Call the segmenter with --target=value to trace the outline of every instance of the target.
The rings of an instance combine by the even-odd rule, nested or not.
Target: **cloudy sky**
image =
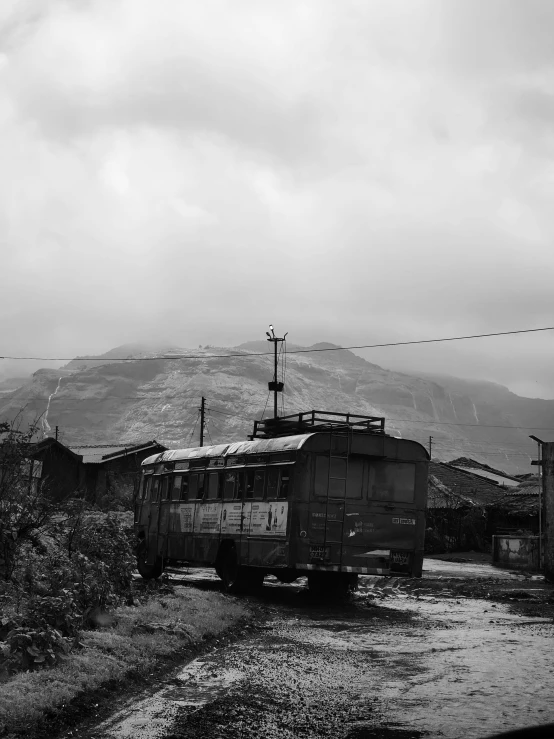
[[[349,345],[509,330],[554,325],[554,126],[554,2],[530,0],[121,0],[2,0],[0,7],[0,355],[51,356],[98,353],[127,342],[160,337],[184,346],[235,344],[263,336],[269,321],[299,344],[327,341]],[[554,397],[554,332],[524,336],[359,353],[384,366],[445,372],[503,382],[520,393]]]

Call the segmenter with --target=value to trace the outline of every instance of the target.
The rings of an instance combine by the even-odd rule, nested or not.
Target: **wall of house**
[[[67,453],[59,446],[53,445],[39,451],[33,458],[42,461],[42,483],[53,498],[59,500],[75,493],[81,488],[80,470],[82,462],[79,458]]]
[[[530,570],[538,570],[539,566],[539,537],[531,536],[493,536],[493,563],[499,566]]]

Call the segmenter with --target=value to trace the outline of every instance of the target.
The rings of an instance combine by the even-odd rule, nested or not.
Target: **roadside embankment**
[[[111,696],[114,700],[123,689],[148,677],[161,666],[170,666],[199,652],[208,639],[220,637],[241,626],[249,617],[248,608],[233,599],[219,593],[183,587],[176,589],[163,586],[138,599],[137,605],[120,607],[98,619],[96,629],[81,632],[72,650],[54,667],[18,673],[0,683],[0,736],[18,737],[49,736],[89,712],[92,705]]]

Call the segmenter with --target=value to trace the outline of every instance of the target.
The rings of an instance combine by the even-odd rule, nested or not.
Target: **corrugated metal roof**
[[[121,447],[104,447],[100,448],[80,447],[71,447],[72,451],[83,456],[83,463],[101,463],[103,455],[109,453],[121,450]]]
[[[195,458],[207,458],[223,456],[258,454],[268,452],[290,451],[300,449],[307,439],[315,434],[302,434],[293,436],[235,442],[231,444],[209,446],[167,451],[159,454],[155,454],[145,459],[142,464],[145,465],[160,462],[185,460]]]
[[[164,447],[154,440],[150,440],[141,444],[132,444],[125,446],[121,445],[115,446],[108,446],[92,447],[88,446],[74,447],[72,445],[71,449],[74,453],[82,455],[84,464],[98,464],[115,459],[119,456],[124,456],[142,451],[154,447]]]

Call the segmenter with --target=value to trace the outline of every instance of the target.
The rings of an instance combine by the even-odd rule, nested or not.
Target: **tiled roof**
[[[502,486],[507,487],[518,487],[519,481],[510,477],[506,477],[505,475],[480,468],[460,467],[457,465],[452,465],[460,469],[468,471],[497,483]]]
[[[539,509],[539,500],[538,493],[533,493],[515,492],[509,491],[494,507],[500,509],[506,513],[517,516],[526,515],[538,515]]]
[[[429,467],[429,476],[432,480],[436,490],[446,494],[457,496],[460,500],[472,505],[487,506],[494,504],[507,493],[496,483],[469,471],[463,470],[446,463],[430,462]],[[433,497],[431,488],[430,491],[430,503]]]
[[[510,485],[514,486],[519,484],[520,480],[512,475],[510,475],[502,470],[496,469],[488,465],[466,457],[461,457],[449,462],[450,465],[459,468],[467,469],[471,471],[475,474],[479,474],[483,476],[496,481],[503,485]]]

